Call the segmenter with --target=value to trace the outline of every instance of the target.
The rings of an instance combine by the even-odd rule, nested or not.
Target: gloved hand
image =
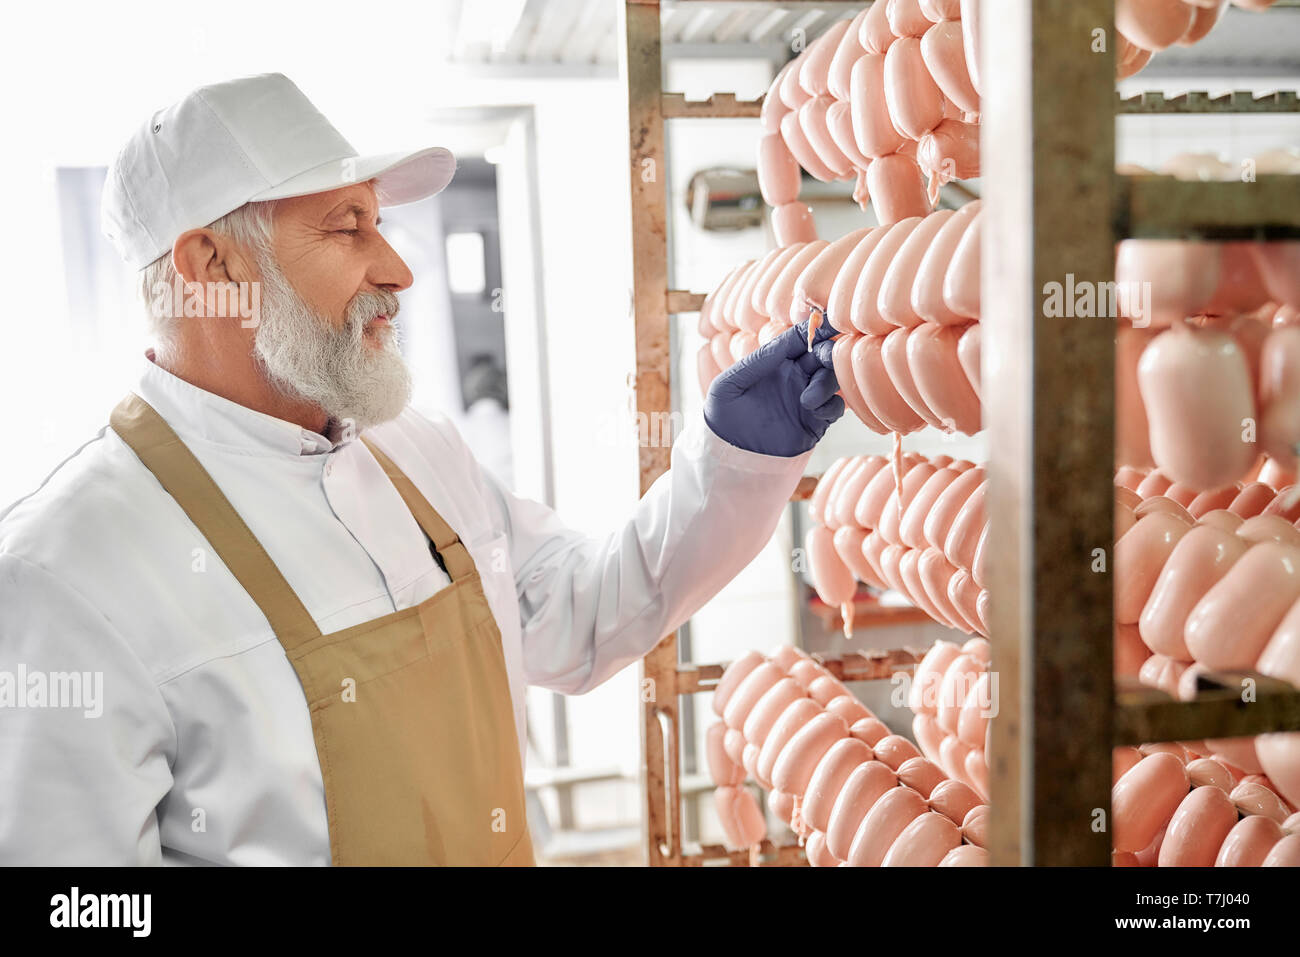
[[[817,329],[811,353],[807,347],[807,321],[782,333],[727,369],[712,382],[704,404],[704,418],[711,431],[729,443],[752,452],[785,457],[797,456],[812,449],[831,423],[842,415],[845,407],[832,365],[832,337],[838,333],[826,321]]]

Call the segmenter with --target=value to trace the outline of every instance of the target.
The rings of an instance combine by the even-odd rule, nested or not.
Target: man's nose
[[[397,292],[407,289],[413,284],[413,275],[404,261],[382,235],[379,239],[379,247],[375,261],[370,271],[369,279],[375,286]]]

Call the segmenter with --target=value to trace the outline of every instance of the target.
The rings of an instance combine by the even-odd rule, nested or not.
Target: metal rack
[[[1036,0],[1034,4],[983,5],[991,28],[983,30],[983,62],[999,64],[984,77],[984,262],[985,416],[990,433],[991,639],[1000,682],[1000,713],[991,726],[991,853],[994,864],[1109,864],[1110,835],[1094,829],[1097,809],[1109,816],[1113,745],[1230,736],[1300,728],[1300,690],[1259,678],[1257,699],[1247,707],[1229,676],[1213,676],[1196,702],[1178,702],[1150,689],[1114,685],[1110,574],[1090,572],[1094,549],[1112,545],[1114,380],[1114,326],[1107,322],[1050,320],[1038,314],[1036,290],[1068,273],[1097,282],[1113,281],[1114,242],[1126,237],[1273,238],[1300,236],[1300,191],[1288,177],[1259,177],[1255,183],[1202,183],[1117,175],[1114,170],[1115,116],[1122,114],[1300,111],[1295,93],[1118,97],[1114,90],[1114,53],[1093,54],[1087,39],[1098,24],[1113,25],[1114,0]],[[698,310],[705,294],[668,288],[664,119],[757,117],[762,101],[741,101],[725,92],[697,102],[663,91],[659,0],[623,0],[629,131],[637,412],[653,419],[671,413],[671,315]],[[805,864],[801,847],[767,842],[750,852],[684,847],[681,825],[680,696],[713,689],[724,666],[679,663],[677,636],[671,633],[643,659],[640,727],[644,761],[645,844],[650,865]],[[884,680],[912,670],[921,653],[908,649],[827,659],[825,665],[842,680]],[[645,444],[638,450],[642,495],[669,466],[669,448]],[[810,496],[817,478],[806,476],[794,498]],[[812,0],[776,0],[782,6],[834,6]]]

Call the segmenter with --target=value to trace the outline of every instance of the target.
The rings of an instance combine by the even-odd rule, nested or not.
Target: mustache
[[[377,316],[383,315],[394,323],[401,306],[396,294],[387,290],[359,292],[349,303],[347,311],[347,322],[349,329],[354,332],[360,332],[365,325]]]

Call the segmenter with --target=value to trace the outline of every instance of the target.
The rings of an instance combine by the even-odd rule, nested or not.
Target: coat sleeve
[[[141,662],[112,624],[79,594],[44,569],[12,554],[0,554],[0,721],[0,865],[155,865],[162,862],[156,807],[171,785],[170,756],[175,754],[175,732],[160,692]],[[39,689],[58,685],[64,692],[36,699]]]
[[[812,453],[790,458],[751,453],[731,445],[714,434],[698,414],[679,436],[671,451],[671,467],[641,498],[630,521],[610,534],[594,539],[567,527],[550,507],[516,496],[485,472],[489,495],[504,513],[520,611],[526,682],[569,694],[585,693],[645,654],[704,605],[757,555],[774,531]]]

